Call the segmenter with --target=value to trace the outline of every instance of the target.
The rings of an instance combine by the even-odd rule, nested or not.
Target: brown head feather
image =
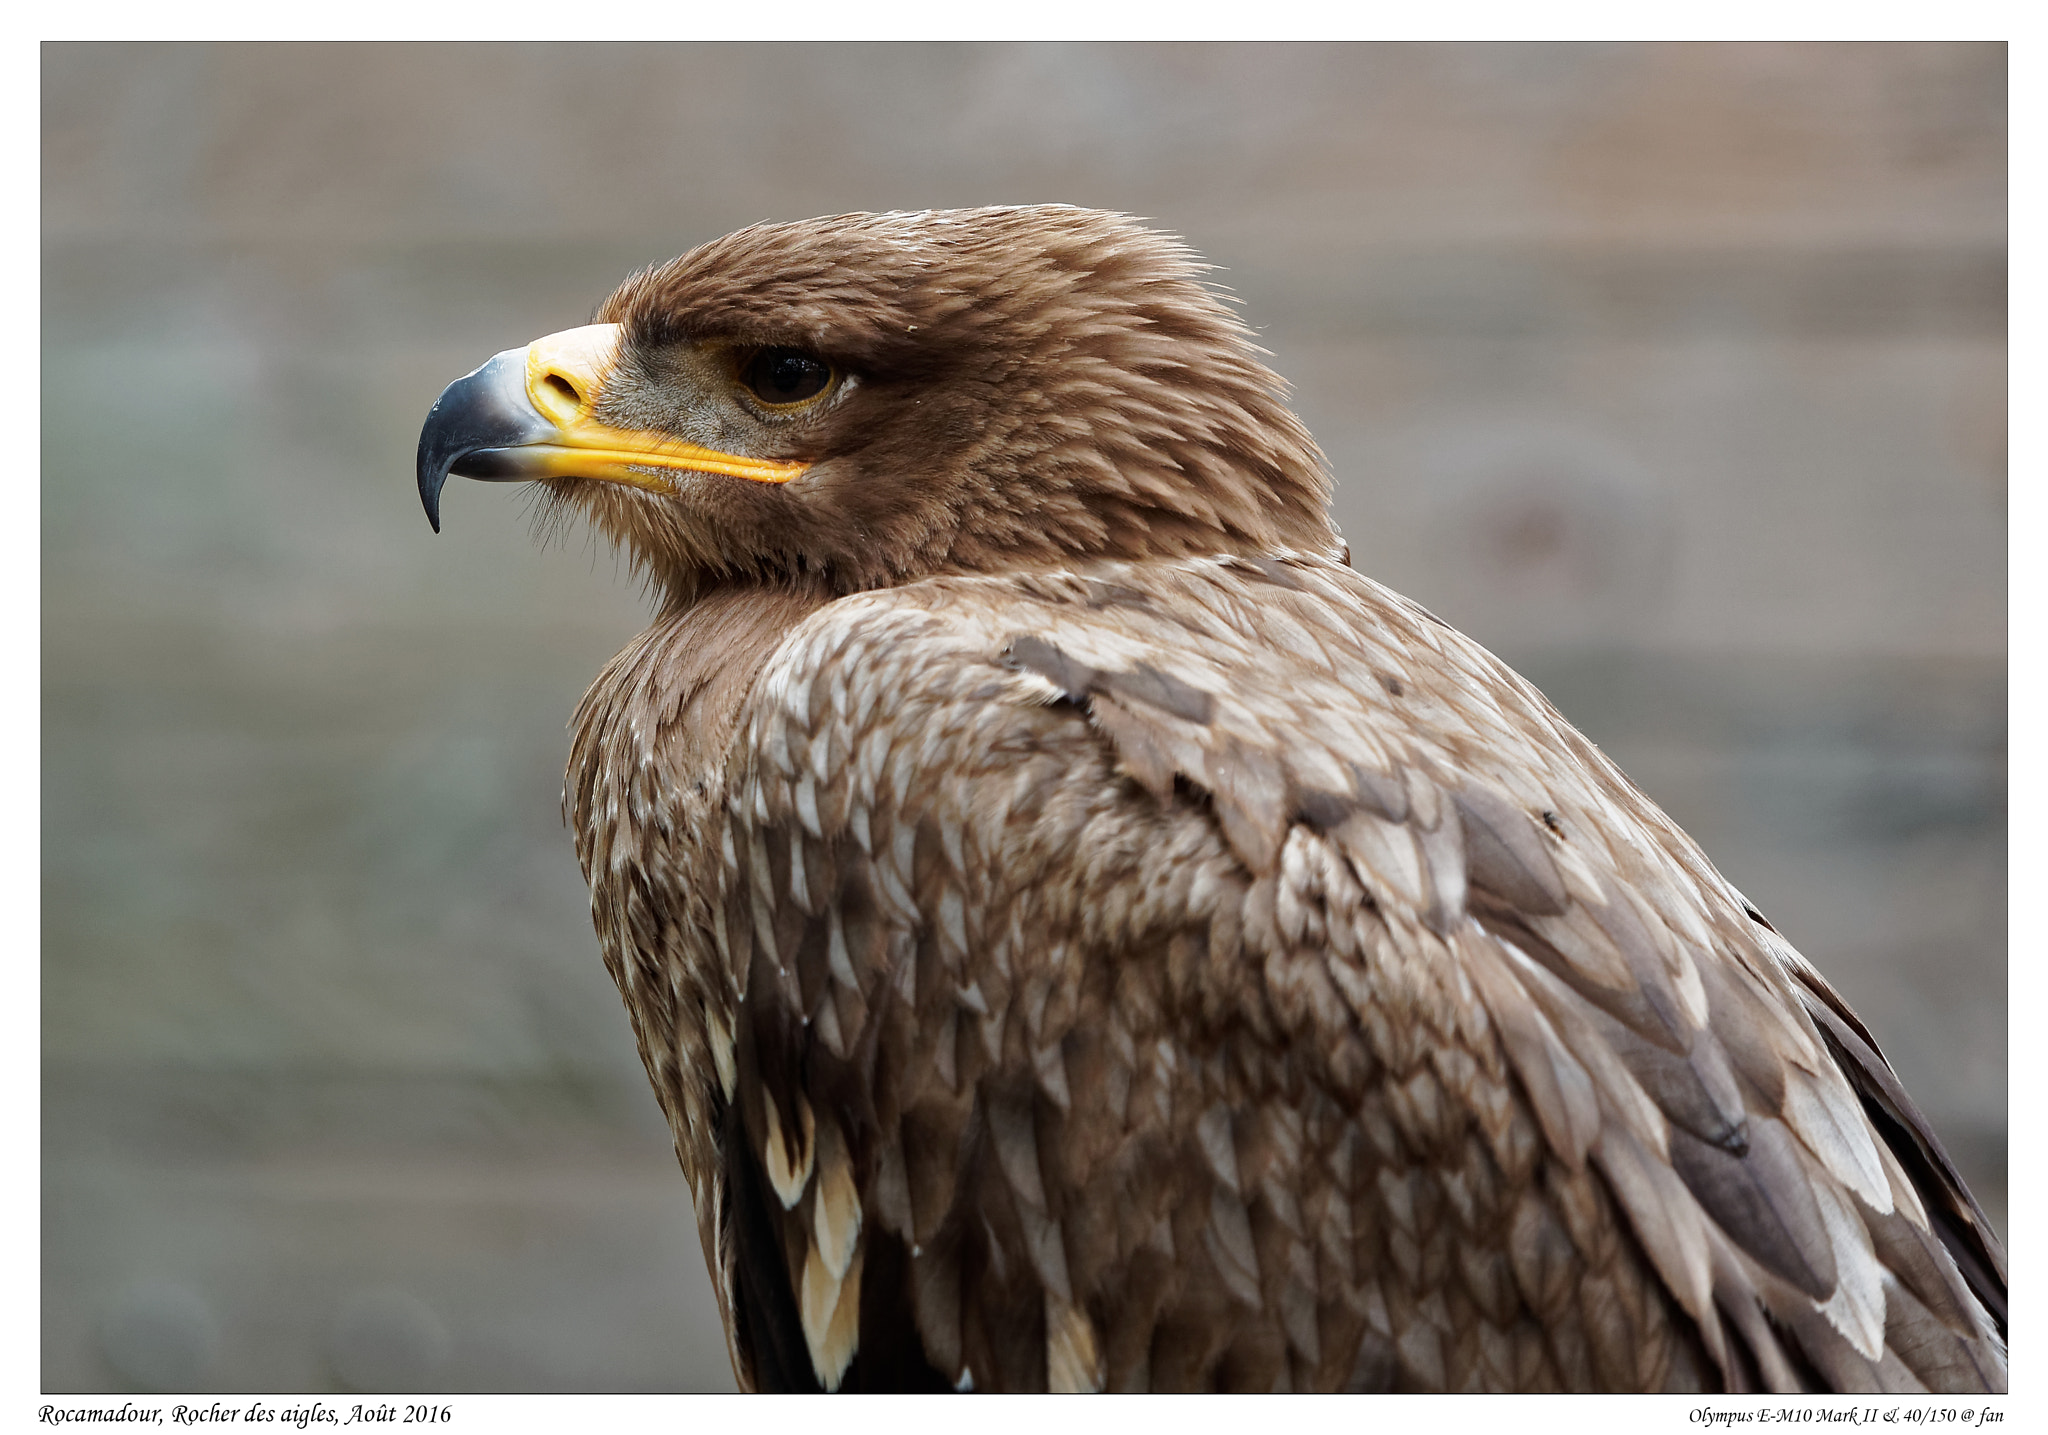
[[[848,377],[830,403],[769,433],[759,456],[811,461],[801,481],[779,486],[714,475],[686,475],[672,497],[611,484],[558,481],[557,495],[581,506],[676,598],[731,579],[791,580],[839,594],[940,574],[1004,571],[1083,559],[1342,551],[1326,512],[1330,487],[1322,457],[1243,324],[1200,279],[1205,268],[1184,245],[1122,216],[1058,206],[839,216],[744,229],[627,280],[595,317],[625,326],[623,355],[598,412],[620,426],[676,429],[687,406],[687,351],[697,345],[790,346],[819,355]]]

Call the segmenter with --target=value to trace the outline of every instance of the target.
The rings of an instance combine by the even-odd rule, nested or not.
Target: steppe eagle
[[[539,482],[632,556],[660,598],[656,620],[603,671],[578,710],[565,799],[600,938],[691,1187],[739,1381],[755,1389],[1996,1390],[2006,1387],[2004,1251],[1930,1128],[1851,1009],[1674,825],[1522,678],[1425,610],[1354,572],[1329,516],[1326,464],[1252,342],[1185,247],[1122,216],[1059,206],[840,216],[748,228],[628,279],[588,325],[501,354],[442,394],[420,439],[418,487],[434,525],[446,475]]]

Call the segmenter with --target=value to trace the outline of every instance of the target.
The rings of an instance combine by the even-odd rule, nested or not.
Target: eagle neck
[[[649,922],[651,911],[694,912],[716,857],[716,843],[706,841],[724,803],[726,755],[745,702],[771,654],[804,618],[828,601],[824,594],[765,587],[718,589],[693,604],[665,611],[610,662],[589,690],[576,712],[563,808],[591,894],[592,917],[606,964],[624,999],[647,1072],[672,1127],[685,1172],[700,1183],[710,1158],[709,1135],[716,1085],[713,1030],[730,1030],[737,995],[729,975],[716,969],[699,923]]]
[[[777,586],[715,588],[693,602],[667,609],[608,664],[584,696],[572,724],[574,735],[563,805],[587,876],[594,882],[621,838],[630,853],[661,828],[673,836],[682,799],[689,793],[707,794],[720,786],[724,756],[741,708],[771,654],[800,622],[830,600],[824,592]]]

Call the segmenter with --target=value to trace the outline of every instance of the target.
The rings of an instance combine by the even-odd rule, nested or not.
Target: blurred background
[[[452,482],[438,539],[420,514],[411,471],[418,426],[440,388],[496,351],[583,321],[624,274],[748,222],[851,210],[1059,200],[1146,215],[1219,263],[1336,468],[1339,516],[1360,569],[1420,600],[1525,671],[1653,795],[1863,1012],[2002,1227],[2005,1201],[2005,53],[2001,46],[90,46],[43,49],[43,1378],[47,1389],[708,1390],[732,1386],[683,1183],[596,945],[558,801],[568,716],[585,685],[644,617],[615,557],[583,536],[537,546],[520,490]]]

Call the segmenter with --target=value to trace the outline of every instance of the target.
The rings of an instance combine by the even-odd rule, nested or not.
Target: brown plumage
[[[421,486],[434,513],[444,473],[540,478],[629,552],[655,581],[661,614],[599,677],[578,711],[565,800],[600,937],[691,1186],[739,1380],[747,1388],[1202,1389],[2004,1389],[2004,1253],[1928,1126],[1848,1007],[1665,817],[1528,685],[1473,642],[1345,566],[1320,454],[1186,249],[1119,216],[1052,207],[833,218],[748,229],[627,281],[589,330],[541,342],[450,388],[422,437]]]

